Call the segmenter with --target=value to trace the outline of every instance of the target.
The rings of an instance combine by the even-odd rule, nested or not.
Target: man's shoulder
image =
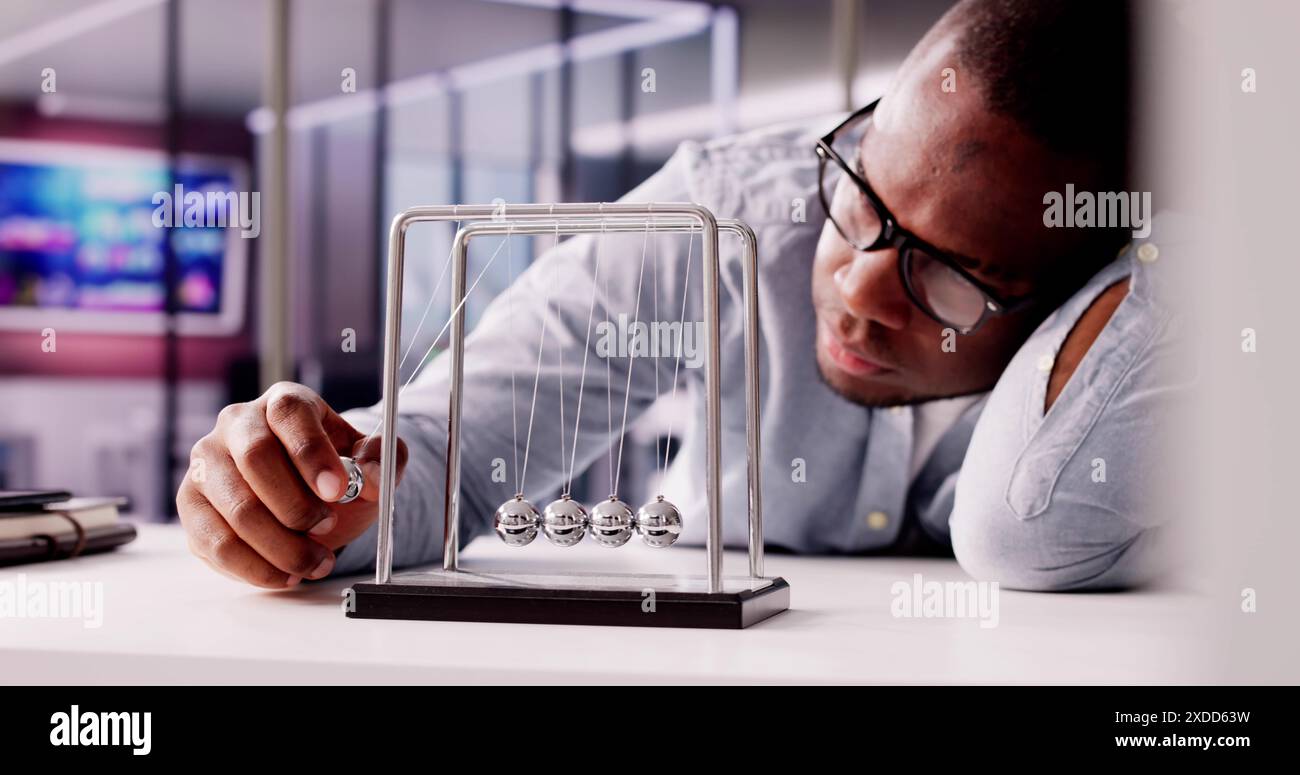
[[[682,164],[691,198],[709,207],[720,217],[739,218],[756,227],[764,223],[798,221],[797,214],[816,207],[817,168],[816,141],[834,122],[832,118],[765,127],[706,141],[687,141],[678,148],[676,161]]]
[[[692,155],[694,163],[707,166],[722,168],[735,167],[746,168],[759,163],[785,160],[816,164],[814,148],[817,141],[834,122],[830,117],[771,125],[703,141],[685,141],[681,149]]]

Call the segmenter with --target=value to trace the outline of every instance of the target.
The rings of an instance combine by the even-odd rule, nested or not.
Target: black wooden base
[[[655,590],[653,595],[633,589],[624,590],[501,586],[472,586],[399,583],[360,583],[353,585],[353,607],[346,615],[351,618],[622,626],[742,629],[789,608],[789,585],[779,576],[760,589],[715,593]]]

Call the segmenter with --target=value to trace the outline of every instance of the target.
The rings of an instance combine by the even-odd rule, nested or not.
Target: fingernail
[[[292,575],[287,578],[286,587],[293,587],[299,584],[301,577]]]
[[[313,579],[318,579],[323,577],[328,574],[335,564],[335,559],[332,554],[325,556],[312,572],[309,577]]]
[[[327,534],[334,528],[338,521],[337,516],[331,514],[319,522],[308,531],[310,535],[317,536],[321,536]]]
[[[340,494],[341,479],[333,473],[328,471],[324,471],[317,476],[316,483],[317,491],[322,498],[327,501],[336,501]]]

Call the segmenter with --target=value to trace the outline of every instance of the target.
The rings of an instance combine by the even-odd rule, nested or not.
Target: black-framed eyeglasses
[[[867,182],[858,150],[861,134],[880,100],[876,100],[855,113],[818,141],[816,152],[819,157],[819,191],[824,211],[843,239],[858,251],[867,252],[892,247],[897,251],[900,277],[910,300],[930,318],[963,334],[973,333],[991,316],[1009,314],[1036,302],[1032,297],[1008,298],[997,293],[965,270],[956,256],[934,247],[902,227]]]

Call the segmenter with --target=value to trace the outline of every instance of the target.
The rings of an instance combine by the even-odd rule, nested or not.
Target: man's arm
[[[1089,306],[1067,336],[1054,362],[1048,382],[1044,410],[1049,410],[1073,375],[1079,364],[1127,294],[1130,278],[1126,276],[1102,292]]]
[[[1052,591],[1129,587],[1151,580],[1167,566],[1163,539],[1174,511],[1165,485],[1168,429],[1175,421],[1186,379],[1178,352],[1182,342],[1178,318],[1161,292],[1158,273],[1165,268],[1137,261],[1135,244],[1043,323],[1008,366],[977,425],[960,472],[950,526],[954,551],[961,565],[974,576],[1013,588]]]

